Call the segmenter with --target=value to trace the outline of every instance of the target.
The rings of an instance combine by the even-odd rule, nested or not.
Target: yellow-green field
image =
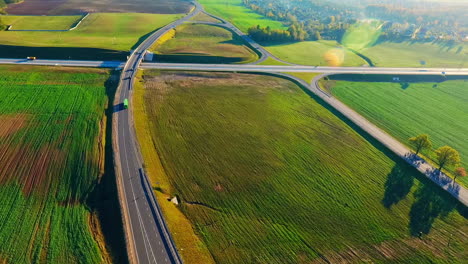
[[[150,50],[156,52],[156,61],[171,62],[184,62],[207,63],[245,63],[252,62],[258,59],[258,55],[247,46],[242,39],[228,30],[218,26],[199,24],[184,24],[176,28],[172,38],[156,43]]]
[[[4,24],[11,25],[13,30],[68,30],[84,16],[50,16],[46,17],[40,16],[0,16],[0,17]]]

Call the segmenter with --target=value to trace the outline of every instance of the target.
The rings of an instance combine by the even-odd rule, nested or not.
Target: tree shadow
[[[401,89],[405,90],[411,85],[407,82],[402,82],[400,83]]]
[[[409,224],[410,234],[413,236],[420,236],[424,234],[429,234],[430,231],[435,220],[440,217],[443,218],[456,208],[458,204],[454,199],[450,197],[445,193],[441,193],[441,191],[431,184],[421,183],[415,193],[414,192],[415,201],[412,206],[409,213],[410,219]]]
[[[393,205],[404,199],[409,193],[414,183],[414,168],[409,165],[402,162],[396,163],[391,172],[387,175],[387,179],[385,183],[385,189],[384,196],[382,200],[382,204],[387,208],[389,208]]]

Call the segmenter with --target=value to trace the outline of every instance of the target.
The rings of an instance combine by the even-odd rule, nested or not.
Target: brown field
[[[190,11],[191,5],[189,1],[185,0],[173,0],[169,1],[165,0],[132,0],[131,2],[122,0],[99,0],[95,1],[83,0],[26,0],[20,3],[9,5],[6,9],[7,14],[24,15],[73,15],[87,13],[105,12],[116,13],[150,13],[165,14],[186,13]]]

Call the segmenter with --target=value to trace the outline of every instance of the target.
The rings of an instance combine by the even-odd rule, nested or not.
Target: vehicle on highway
[[[128,107],[128,100],[126,97],[123,102],[124,108],[125,109],[129,108]]]
[[[36,60],[36,57],[27,57],[27,60]]]

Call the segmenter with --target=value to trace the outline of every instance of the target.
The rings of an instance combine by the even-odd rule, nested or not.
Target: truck
[[[126,97],[123,102],[124,109],[127,109],[128,107],[128,100]]]
[[[27,56],[27,60],[36,60],[36,57],[32,56],[28,57]]]

